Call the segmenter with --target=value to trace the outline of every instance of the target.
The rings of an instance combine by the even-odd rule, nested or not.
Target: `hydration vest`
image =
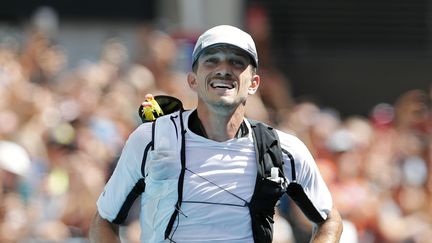
[[[183,109],[180,101],[172,97],[159,96],[163,99],[156,101],[161,105],[164,115],[152,122],[152,139],[145,147],[141,165],[142,178],[138,180],[128,195],[115,218],[112,222],[116,224],[122,224],[125,220],[129,211],[135,199],[142,195],[141,207],[145,211],[151,213],[151,219],[144,220],[143,224],[149,227],[144,227],[143,231],[148,238],[149,242],[160,242],[166,240],[172,241],[173,226],[176,219],[181,210],[184,176],[186,170],[185,141],[186,130],[183,121]],[[314,205],[301,184],[296,181],[295,163],[294,158],[288,151],[281,147],[276,130],[264,123],[248,120],[251,125],[256,157],[257,174],[255,186],[251,201],[246,203],[250,213],[254,242],[259,243],[271,243],[273,236],[273,218],[276,204],[283,193],[287,193],[299,207],[308,219],[316,224],[323,223],[325,219]],[[283,154],[288,157],[291,169],[290,184],[284,174]],[[173,205],[158,212],[157,204],[163,200],[164,205]],[[139,112],[142,122],[148,122],[142,115],[143,110],[141,105]],[[160,184],[160,179],[165,180],[168,184]],[[158,216],[154,217],[157,210]],[[275,177],[281,180],[274,180]],[[144,190],[148,192],[143,194]]]
[[[256,155],[257,173],[256,181],[253,195],[250,202],[247,204],[250,213],[252,224],[253,238],[256,243],[271,243],[273,236],[273,219],[276,204],[282,195],[287,192],[287,182],[284,175],[283,166],[282,153],[286,153],[291,160],[292,174],[291,180],[295,182],[295,176],[294,159],[288,152],[282,149],[276,132],[272,127],[260,122],[249,120],[253,133],[252,133]],[[181,210],[184,177],[185,171],[185,129],[182,115],[183,111],[179,111],[178,113],[169,115],[172,121],[174,130],[167,133],[181,134],[177,138],[177,143],[181,145],[180,151],[181,169],[177,185],[177,194],[178,192],[177,202],[173,207],[173,212],[165,230],[165,239],[169,239],[176,218]],[[145,149],[142,161],[142,172],[145,177],[145,169],[148,150],[154,150],[158,140],[160,139],[155,133],[155,128],[162,117],[152,123],[152,140]],[[278,182],[270,180],[272,169],[277,168],[277,177],[282,180]],[[179,119],[181,122],[174,122],[174,119]],[[164,127],[166,133],[170,128]],[[145,184],[140,188],[145,189]],[[180,124],[179,128],[174,124]],[[162,119],[168,119],[167,117]]]

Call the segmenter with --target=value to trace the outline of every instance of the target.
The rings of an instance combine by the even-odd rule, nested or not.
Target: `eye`
[[[218,59],[214,57],[210,57],[206,59],[205,60],[204,62],[208,64],[216,64],[218,61]]]
[[[233,58],[231,61],[232,65],[233,65],[238,68],[243,68],[247,66],[247,62],[241,58]]]

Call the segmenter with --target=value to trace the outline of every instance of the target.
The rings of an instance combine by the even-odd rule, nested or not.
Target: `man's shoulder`
[[[279,139],[281,139],[291,141],[297,143],[297,142],[301,142],[299,138],[298,138],[293,134],[282,131],[278,129],[271,125],[267,124],[263,122],[250,119],[247,119],[247,120],[251,125],[252,127],[261,125],[262,126],[274,131]]]
[[[252,127],[256,126],[261,125],[264,127],[269,128],[269,130],[273,130],[276,134],[278,139],[281,141],[281,145],[288,144],[295,145],[304,146],[304,143],[294,134],[283,131],[280,130],[271,125],[267,124],[263,122],[250,119],[247,119],[247,120],[251,125]]]
[[[184,118],[188,116],[189,116],[192,111],[190,110],[178,110],[173,112],[169,114],[168,114],[158,117],[155,121],[157,125],[161,123],[165,123],[168,121],[173,121],[171,122],[179,121],[180,115],[181,113],[183,117]]]
[[[141,124],[133,130],[130,134],[128,138],[128,143],[136,143],[136,142],[140,143],[144,141],[150,141],[152,136],[152,122],[149,122]]]
[[[151,134],[153,127],[153,126],[155,122],[157,126],[165,125],[167,121],[174,120],[175,120],[179,117],[180,111],[175,111],[175,112],[165,115],[158,117],[155,121],[149,122],[145,122],[139,125],[132,133],[133,135],[134,133],[141,134],[147,134],[150,132]],[[189,114],[189,111],[185,111],[182,113]]]
[[[282,131],[278,129],[274,129],[277,133],[280,141],[281,147],[289,151],[292,150],[294,150],[298,151],[298,150],[302,151],[307,150],[307,148],[304,142],[294,134]]]
[[[281,129],[274,128],[274,129],[277,133],[280,138],[286,140],[294,141],[297,142],[301,142],[301,141],[295,134],[280,130]]]
[[[152,122],[148,122],[141,124],[137,127],[135,129],[132,133],[131,135],[138,135],[147,134],[149,131],[151,134],[152,128]]]

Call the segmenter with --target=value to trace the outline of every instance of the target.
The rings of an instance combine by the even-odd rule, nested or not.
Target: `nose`
[[[232,74],[229,71],[225,70],[220,70],[216,72],[216,76],[220,78],[226,79],[230,79],[232,78]]]
[[[222,62],[221,62],[215,74],[220,78],[229,79],[230,79],[234,76],[233,75],[231,71],[229,63],[225,61],[224,61]]]

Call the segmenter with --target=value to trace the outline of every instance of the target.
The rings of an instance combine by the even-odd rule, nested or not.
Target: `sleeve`
[[[318,223],[325,221],[332,208],[333,204],[331,194],[325,182],[320,173],[317,165],[312,155],[304,143],[294,136],[278,131],[281,144],[281,146],[290,156],[283,154],[285,174],[290,182],[287,191],[288,194],[299,207],[309,220]],[[289,177],[292,175],[292,163],[294,166],[295,180]]]
[[[104,190],[97,201],[97,208],[101,217],[113,223],[120,224],[126,217],[133,202],[141,193],[144,188],[144,181],[141,170],[142,159],[146,145],[151,142],[151,123],[145,123],[138,127],[128,138],[122,151],[114,172],[105,186]]]

